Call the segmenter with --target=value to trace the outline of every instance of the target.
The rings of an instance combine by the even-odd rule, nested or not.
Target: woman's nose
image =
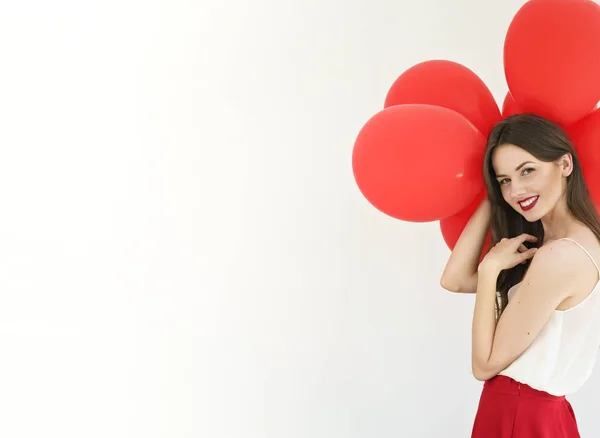
[[[522,184],[511,182],[511,195],[513,198],[517,198],[525,194],[526,192],[524,187]]]

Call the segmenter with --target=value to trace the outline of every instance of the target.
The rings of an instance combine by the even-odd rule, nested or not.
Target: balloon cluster
[[[410,222],[440,221],[441,233],[451,250],[485,193],[482,170],[486,139],[493,126],[503,118],[519,113],[533,113],[558,123],[568,134],[580,159],[585,179],[595,204],[600,206],[600,110],[595,108],[600,99],[600,6],[591,0],[530,0],[522,6],[511,21],[504,41],[504,70],[509,90],[500,110],[489,89],[475,73],[463,65],[448,60],[431,60],[414,65],[399,76],[388,91],[383,109],[368,120],[357,135],[352,154],[352,163],[355,180],[361,192],[374,207],[391,217]]]

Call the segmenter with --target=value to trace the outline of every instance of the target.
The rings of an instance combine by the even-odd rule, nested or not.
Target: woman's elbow
[[[447,279],[448,278],[442,277],[440,280],[440,285],[442,288],[451,292],[460,292],[460,287],[457,283]]]
[[[474,376],[476,380],[484,382],[484,381],[488,380],[487,376],[479,371],[473,370],[473,376]]]
[[[484,382],[485,381],[489,380],[494,377],[497,373],[492,372],[487,370],[483,370],[478,367],[473,366],[472,369],[472,373],[476,380]]]

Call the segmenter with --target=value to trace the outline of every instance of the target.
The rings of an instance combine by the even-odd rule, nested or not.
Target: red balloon
[[[578,157],[580,161],[585,181],[593,201],[596,206],[600,206],[600,110],[596,110],[575,124],[566,128],[567,133],[573,144]]]
[[[534,113],[558,123],[567,124],[574,123],[589,113],[600,99],[600,6],[591,0],[530,0],[524,4],[514,17],[507,32],[504,45],[504,64],[506,79],[511,93],[517,103],[524,111]]]
[[[440,220],[440,228],[445,242],[449,249],[452,251],[468,222],[483,199],[487,197],[487,193],[484,189],[470,205],[455,215]],[[479,262],[481,262],[490,248],[491,240],[491,232],[488,232],[480,255]]]
[[[462,65],[448,60],[430,60],[415,65],[400,75],[393,84],[386,97],[384,107],[403,104],[427,104],[439,106],[454,110],[466,117],[486,137],[493,125],[501,119],[499,108],[490,91],[482,80],[473,71]]]
[[[506,118],[512,115],[519,114],[523,113],[509,91],[506,95],[503,103],[502,110],[502,118]]]
[[[361,192],[372,205],[384,213],[397,219],[416,222],[428,222],[452,215],[466,207],[483,188],[482,170],[485,139],[477,129],[465,118],[453,110],[432,105],[410,104],[391,106],[377,113],[363,126],[355,141],[352,158],[354,177]]]
[[[464,209],[454,215],[440,219],[440,229],[444,240],[449,249],[453,250],[456,243],[463,231],[466,225],[481,202],[488,195],[485,189],[475,198],[475,200]]]

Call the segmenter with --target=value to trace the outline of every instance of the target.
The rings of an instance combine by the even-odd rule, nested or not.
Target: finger
[[[537,241],[537,237],[533,236],[535,235],[524,233],[520,234],[514,238],[519,242],[535,242]]]
[[[528,260],[532,258],[535,253],[537,249],[535,248],[531,248],[533,249],[525,249],[527,250],[520,253],[519,254],[519,255],[522,261],[521,260],[520,264],[525,264]]]
[[[524,252],[519,253],[518,256],[520,258],[520,262],[523,263],[530,259],[534,256],[537,251],[537,248],[531,248]]]
[[[538,238],[530,234],[524,233],[523,233],[518,236],[512,239],[517,245],[517,246],[527,241],[530,242],[536,242]]]
[[[522,262],[519,263],[524,264],[533,256],[529,253],[532,251],[528,248],[524,247],[524,245],[520,245],[526,249],[519,251],[519,257],[521,261]],[[518,248],[521,249],[521,248],[522,247]]]
[[[518,252],[524,252],[528,250],[528,249],[525,245],[521,244],[518,248]]]

